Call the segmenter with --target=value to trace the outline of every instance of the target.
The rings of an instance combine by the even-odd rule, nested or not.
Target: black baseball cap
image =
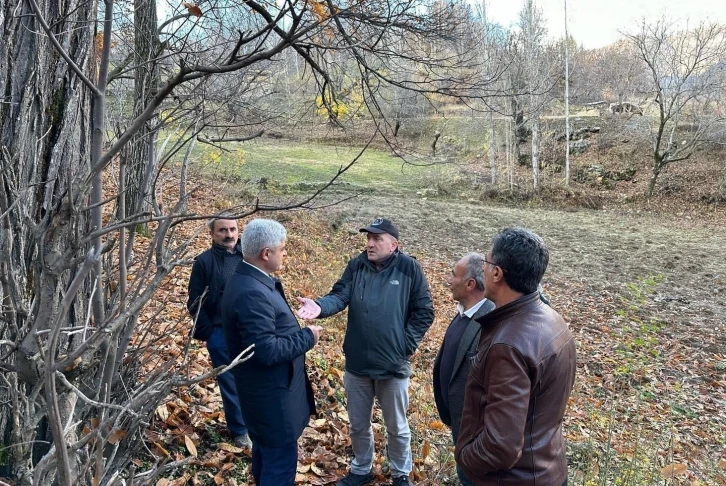
[[[376,218],[370,225],[366,227],[359,230],[361,232],[366,232],[378,234],[386,233],[392,236],[397,240],[399,239],[399,233],[397,228],[389,219],[381,218]]]

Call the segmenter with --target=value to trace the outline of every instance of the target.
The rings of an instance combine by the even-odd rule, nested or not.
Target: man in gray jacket
[[[348,307],[348,320],[343,349],[346,361],[345,383],[353,455],[350,473],[339,482],[338,486],[358,486],[371,483],[375,477],[372,473],[374,446],[371,420],[374,397],[379,400],[388,435],[388,456],[394,486],[410,486],[409,475],[412,468],[410,431],[406,415],[409,400],[408,387],[411,372],[409,360],[434,319],[433,305],[428,283],[418,262],[398,249],[399,230],[389,219],[377,218],[371,225],[359,231],[367,233],[366,250],[349,262],[342,276],[335,284],[329,294],[316,300],[298,298],[302,306],[297,312],[302,319],[309,319],[329,317]]]

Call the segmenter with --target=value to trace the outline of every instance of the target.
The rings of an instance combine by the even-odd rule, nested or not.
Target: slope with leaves
[[[400,222],[406,250],[418,257],[430,281],[437,319],[414,357],[409,416],[413,435],[414,477],[419,484],[451,484],[454,468],[450,435],[436,414],[431,387],[431,366],[454,308],[444,281],[455,256],[469,249],[483,250],[488,242],[481,239],[497,227],[516,223],[535,227],[554,247],[575,254],[584,250],[583,258],[562,263],[563,254],[558,252],[545,282],[547,294],[571,325],[579,346],[578,379],[566,420],[571,478],[577,484],[656,484],[667,479],[673,484],[725,484],[726,419],[722,410],[726,399],[726,347],[715,327],[724,321],[717,304],[702,303],[702,294],[672,294],[679,268],[650,261],[650,274],[638,265],[639,252],[617,252],[618,265],[613,268],[613,254],[606,243],[618,246],[618,241],[587,230],[581,215],[552,212],[533,212],[413,199],[369,198],[363,207],[358,200],[332,210],[317,212],[302,211],[264,215],[282,221],[289,233],[289,255],[281,275],[290,299],[297,295],[317,296],[328,292],[349,258],[358,254],[364,242],[356,230],[375,214],[386,214]],[[148,451],[139,452],[138,467],[155,457],[173,459],[194,456],[187,468],[159,480],[156,484],[245,484],[250,482],[248,452],[231,446],[224,430],[221,403],[215,383],[210,380],[189,389],[182,389],[157,410],[153,426],[147,437]],[[341,347],[345,326],[345,312],[322,322],[324,329],[320,344],[307,355],[319,412],[301,437],[297,485],[333,484],[345,472],[350,456]],[[148,371],[189,352],[185,373],[198,374],[209,368],[206,352],[198,343],[189,341],[190,322],[184,306],[190,266],[175,272],[157,299],[146,311],[147,331],[155,336]],[[194,212],[210,214],[234,203],[219,197],[220,189],[209,183],[194,201]],[[189,256],[204,250],[209,243],[205,228],[199,222],[182,224],[176,237],[195,239]],[[650,226],[676,257],[697,243],[683,238],[669,240],[667,227],[657,231],[658,221],[640,221],[644,233]],[[374,414],[374,434],[377,452],[385,451],[385,426],[377,408]],[[700,254],[706,269],[692,277],[702,280],[711,270],[713,253],[704,245]],[[378,454],[374,470],[380,483],[385,483],[388,466],[384,454]],[[726,287],[721,267],[717,265],[712,284],[716,290]],[[685,292],[696,283],[686,279],[677,290]],[[602,231],[622,231],[602,221]],[[566,239],[576,230],[581,234],[577,243]]]

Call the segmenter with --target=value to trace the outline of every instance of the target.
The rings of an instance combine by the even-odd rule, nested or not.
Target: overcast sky
[[[666,15],[670,20],[687,19],[692,23],[708,19],[721,23],[726,23],[726,2],[719,0],[568,0],[569,33],[577,43],[589,48],[595,48],[605,46],[621,38],[619,31],[632,31],[634,26],[644,17],[648,20],[654,20]],[[523,5],[524,0],[487,0],[488,17],[506,27],[518,21],[518,15]],[[549,36],[557,38],[564,36],[564,0],[536,0],[536,4],[543,10],[548,23]]]

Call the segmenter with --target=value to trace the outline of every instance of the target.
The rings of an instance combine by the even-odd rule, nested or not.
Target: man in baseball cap
[[[361,232],[365,232],[377,234],[381,234],[386,233],[392,236],[395,240],[399,240],[399,233],[397,227],[389,219],[381,218],[376,218],[370,225],[366,227],[359,230]]]
[[[338,482],[338,486],[361,486],[373,482],[374,443],[371,420],[374,398],[378,399],[388,433],[388,455],[393,486],[411,486],[409,475],[412,469],[411,434],[406,415],[409,401],[408,388],[411,372],[409,360],[434,319],[433,305],[428,283],[419,262],[398,249],[399,230],[389,219],[378,218],[359,231],[367,233],[366,250],[349,262],[342,276],[327,295],[315,300],[297,297],[302,306],[296,311],[302,319],[326,318],[348,308],[348,320],[343,348],[346,364],[344,383],[346,390],[351,442],[354,456],[350,466],[350,473]]]

